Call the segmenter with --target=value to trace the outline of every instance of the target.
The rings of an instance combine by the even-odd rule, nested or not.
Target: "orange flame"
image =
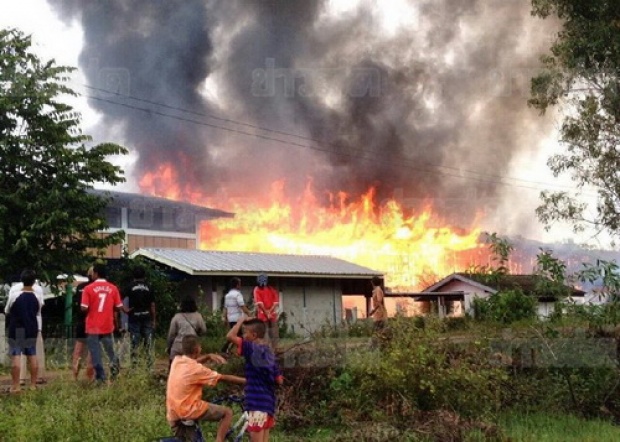
[[[477,227],[464,232],[450,225],[434,214],[429,204],[420,212],[408,211],[393,199],[377,205],[374,188],[369,189],[359,200],[352,200],[344,191],[327,195],[326,202],[321,203],[309,181],[301,197],[295,201],[285,198],[285,180],[273,182],[270,196],[264,201],[229,198],[224,201],[208,197],[192,189],[179,189],[173,167],[164,165],[153,174],[146,174],[139,183],[143,191],[157,196],[183,200],[236,213],[235,217],[212,220],[201,225],[200,249],[295,254],[330,255],[386,273],[386,287],[394,291],[418,290],[444,276],[455,271],[461,271],[473,263],[485,248],[479,241],[480,231]]]

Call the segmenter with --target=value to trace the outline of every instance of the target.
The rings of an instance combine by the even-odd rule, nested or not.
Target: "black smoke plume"
[[[413,0],[394,15],[400,20],[384,22],[385,10],[392,2],[359,1],[356,7],[336,11],[330,2],[318,0],[167,0],[108,0],[94,3],[75,0],[49,0],[62,18],[80,20],[84,30],[84,46],[80,61],[92,89],[91,104],[104,115],[102,128],[121,131],[124,142],[137,153],[136,180],[165,162],[177,169],[179,185],[210,194],[222,189],[252,197],[265,191],[273,180],[287,178],[289,192],[299,192],[310,178],[318,190],[346,190],[354,196],[376,185],[381,198],[397,195],[412,204],[434,198],[442,209],[468,218],[480,204],[492,209],[515,155],[536,151],[550,124],[526,106],[529,82],[553,30],[531,17],[529,0]]]

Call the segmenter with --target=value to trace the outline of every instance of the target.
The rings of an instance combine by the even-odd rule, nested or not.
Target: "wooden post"
[[[71,282],[67,282],[65,289],[65,311],[64,318],[65,332],[65,336],[68,340],[73,337],[72,334],[72,328],[73,320],[72,316],[73,312],[73,287]]]
[[[0,365],[7,365],[7,355],[8,351],[7,344],[7,340],[5,334],[5,325],[6,317],[3,311],[0,315]]]

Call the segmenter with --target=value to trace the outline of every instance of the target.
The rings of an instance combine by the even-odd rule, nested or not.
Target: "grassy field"
[[[73,382],[67,372],[40,390],[24,392],[16,396],[5,396],[1,398],[2,408],[0,415],[0,441],[129,441],[151,441],[170,433],[165,420],[164,396],[165,392],[165,381],[140,373],[126,373],[110,387],[98,387]],[[620,428],[601,421],[585,421],[572,416],[547,414],[510,413],[500,416],[499,425],[504,435],[514,442],[589,441],[603,442],[620,440]],[[273,442],[296,441],[362,440],[389,440],[380,429],[381,423],[377,422],[377,426],[365,429],[361,438],[358,432],[346,436],[337,429],[307,428],[285,433],[280,429],[275,430],[272,438]],[[434,439],[417,434],[412,434],[398,440],[424,441]],[[486,440],[473,431],[462,440],[479,441]],[[207,424],[204,429],[209,441],[213,439],[214,424]],[[217,393],[212,390],[205,390],[205,397],[211,397]]]
[[[620,373],[617,367],[519,367],[499,364],[490,346],[494,330],[442,330],[441,323],[427,322],[423,328],[407,323],[392,325],[394,344],[378,350],[369,348],[368,337],[317,336],[307,343],[284,342],[287,350],[280,360],[286,381],[279,391],[279,421],[271,437],[272,442],[307,441],[462,441],[532,442],[545,441],[620,441],[620,428],[608,421],[575,417],[584,415],[606,417],[605,409],[618,416]],[[143,368],[122,371],[120,378],[110,386],[97,386],[74,382],[67,367],[65,354],[49,352],[50,382],[39,390],[0,397],[0,441],[152,441],[171,434],[165,418],[165,375],[151,375]],[[217,368],[227,373],[242,374],[242,359],[233,357],[227,365]],[[206,352],[219,350],[222,339],[206,339],[202,347]],[[205,389],[204,396],[207,401],[232,387],[221,384],[217,389]],[[158,371],[163,373],[168,365],[158,341]],[[205,424],[203,428],[208,440],[214,440],[215,424]]]
[[[512,413],[501,417],[500,424],[511,441],[530,442],[611,442],[620,440],[620,427],[601,420],[586,420],[570,415],[566,415],[535,413],[534,414],[522,413],[518,414]]]

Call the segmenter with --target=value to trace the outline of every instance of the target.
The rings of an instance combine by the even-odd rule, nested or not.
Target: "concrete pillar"
[[[442,296],[438,296],[437,302],[438,306],[438,317],[440,318],[444,318],[446,315],[445,305],[445,301],[443,297]]]

